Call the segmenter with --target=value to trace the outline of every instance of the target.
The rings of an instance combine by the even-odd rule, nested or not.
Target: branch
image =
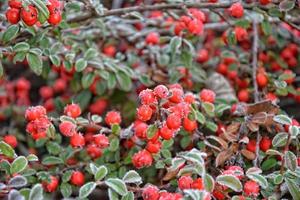
[[[68,19],[68,22],[71,23],[83,21],[88,19],[92,17],[99,17],[99,18],[103,17],[112,16],[112,15],[117,16],[123,15],[132,12],[142,12],[146,11],[165,10],[171,10],[169,9],[178,10],[182,10],[185,8],[200,8],[205,9],[203,8],[209,9],[226,8],[230,7],[233,3],[238,2],[236,0],[232,1],[231,1],[219,3],[180,3],[160,4],[148,5],[136,6],[124,8],[113,9],[104,11],[103,15],[95,12],[95,11],[83,14],[79,16],[77,16],[73,18]]]

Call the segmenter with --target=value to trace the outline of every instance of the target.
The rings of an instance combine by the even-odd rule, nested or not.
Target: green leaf
[[[289,116],[283,115],[277,115],[275,116],[274,116],[273,120],[278,123],[286,125],[290,125],[292,122],[291,118],[287,117]]]
[[[113,152],[117,151],[119,148],[119,141],[120,143],[119,138],[115,137],[111,139],[110,143],[109,150]]]
[[[108,171],[106,167],[104,166],[100,166],[96,172],[94,176],[95,180],[97,181],[101,180],[107,175]]]
[[[274,179],[274,184],[276,184],[277,185],[282,183],[283,181],[283,176],[280,174],[279,174],[275,176]]]
[[[70,179],[72,175],[73,172],[70,170],[69,170],[65,172],[64,173],[62,177],[62,181],[63,183],[67,183]]]
[[[72,192],[72,186],[70,184],[66,183],[62,183],[60,186],[60,191],[64,198],[67,198],[71,196]]]
[[[209,121],[205,124],[205,127],[212,131],[212,132],[216,132],[218,128],[217,124],[213,123],[215,122]]]
[[[288,138],[288,133],[284,132],[280,132],[282,133],[277,133],[273,139],[272,142],[273,147],[280,147],[284,146],[287,142]]]
[[[114,89],[116,85],[117,81],[116,76],[115,77],[114,73],[109,73],[107,85],[108,89]]]
[[[295,171],[298,165],[297,163],[297,159],[296,155],[292,152],[291,151],[287,151],[284,156],[285,166],[286,167],[292,171]]]
[[[206,155],[205,153],[201,152],[198,150],[194,148],[194,149],[191,150],[184,155],[182,157],[186,159],[187,160],[202,166],[203,164],[204,166],[204,161],[203,157],[207,156]]]
[[[269,170],[277,165],[277,160],[275,158],[271,158],[266,160],[262,163],[261,168],[264,172],[265,171]]]
[[[122,196],[123,196],[127,193],[127,189],[125,184],[124,181],[121,180],[117,178],[109,178],[109,179],[105,181],[105,183],[108,187],[112,189],[117,193]]]
[[[26,56],[28,63],[30,67],[33,71],[35,73],[38,75],[41,75],[43,67],[42,57],[36,54],[29,52]]]
[[[0,77],[2,77],[4,73],[4,71],[3,66],[1,60],[0,63]]]
[[[11,166],[10,173],[11,171],[11,174],[19,173],[21,172],[27,167],[28,163],[27,159],[23,156],[20,156],[14,160]]]
[[[228,31],[227,38],[228,44],[233,45],[235,45],[237,42],[236,36],[234,31]]]
[[[146,133],[148,139],[152,139],[156,134],[158,130],[158,129],[155,124],[153,124],[149,126]]]
[[[280,17],[278,18],[282,17],[282,13],[280,11],[277,7],[272,7],[274,8],[270,8],[268,11],[269,15],[273,17]]]
[[[18,33],[20,28],[19,25],[11,25],[11,27],[10,25],[4,33],[3,34],[2,39],[5,43],[6,42],[13,40],[16,37]]]
[[[300,194],[299,185],[296,184],[295,181],[292,180],[288,178],[285,179],[285,180],[288,187],[288,189],[294,200],[296,200],[300,199]]]
[[[0,153],[10,158],[13,158],[15,154],[15,152],[13,148],[8,144],[2,141],[0,143]]]
[[[204,182],[205,189],[209,192],[211,192],[215,189],[214,188],[215,183],[213,177],[208,174],[205,174],[204,178],[203,176]]]
[[[74,101],[74,102],[79,104],[82,110],[85,110],[88,106],[92,97],[92,95],[90,91],[88,90],[84,90],[82,91],[75,97],[73,101]]]
[[[125,91],[130,91],[132,87],[132,83],[131,79],[127,74],[122,71],[118,71],[118,73],[116,75],[120,88]]]
[[[172,55],[175,55],[178,50],[180,47],[182,43],[182,38],[177,36],[176,36],[172,38],[170,42],[170,50]]]
[[[52,63],[56,66],[60,66],[61,62],[60,57],[57,55],[50,55],[49,57]]]
[[[27,160],[30,162],[38,161],[39,160],[37,156],[33,154],[29,154],[27,157]]]
[[[29,199],[30,200],[39,200],[44,199],[43,193],[43,189],[41,184],[38,184],[34,185],[30,192]]]
[[[131,170],[127,172],[124,176],[122,180],[126,183],[133,183],[138,184],[138,185],[142,183],[142,179],[139,174],[135,171],[133,170]]]
[[[264,189],[266,189],[268,186],[268,182],[266,178],[259,174],[252,173],[247,175],[249,179],[251,179],[256,182]]]
[[[119,198],[118,193],[117,193],[113,190],[109,188],[108,191],[109,200],[119,200]]]
[[[299,127],[297,126],[289,126],[289,133],[290,133],[292,138],[296,138],[298,136],[299,132]]]
[[[272,27],[269,21],[268,20],[264,20],[261,24],[262,29],[265,35],[270,35],[272,32]]]
[[[93,48],[89,48],[85,53],[84,56],[85,60],[89,60],[96,57],[98,54],[97,50]]]
[[[213,104],[209,102],[203,102],[202,105],[202,107],[207,114],[211,117],[215,116],[214,115],[214,113],[215,109],[214,104]]]
[[[84,89],[85,89],[89,88],[92,84],[95,78],[95,74],[93,73],[88,73],[86,74],[85,74],[82,76],[81,83]]]
[[[184,190],[185,196],[186,194],[189,198],[190,196],[190,199],[195,200],[204,200],[204,192],[199,190],[191,189],[186,189],[188,190]]]
[[[238,192],[242,191],[242,185],[239,179],[234,176],[230,175],[221,175],[216,178],[216,182],[217,182],[221,185],[227,186],[228,187],[236,192]]]
[[[181,60],[183,65],[188,68],[191,68],[193,59],[193,57],[190,51],[183,51],[181,54]]]
[[[30,45],[28,43],[24,42],[19,42],[21,43],[17,43],[16,46],[15,44],[13,48],[15,52],[25,52],[29,50],[30,49]]]
[[[87,61],[82,58],[81,58],[77,60],[75,64],[75,70],[78,72],[82,72],[87,66]]]
[[[50,156],[45,157],[42,161],[42,164],[45,165],[55,165],[62,164],[64,163],[62,159],[58,157]]]
[[[280,2],[279,7],[280,11],[282,11],[286,12],[292,10],[295,6],[295,1],[291,0],[284,0]]]
[[[79,197],[81,198],[85,198],[89,196],[96,187],[96,183],[94,182],[89,182],[85,184],[79,189]]]
[[[196,109],[195,114],[196,119],[200,124],[204,124],[206,121],[205,117],[202,113],[197,110]]]
[[[15,176],[9,180],[8,185],[12,188],[20,188],[26,186],[27,182],[27,179],[23,176],[18,175],[16,176]]]
[[[134,200],[134,193],[133,192],[129,192],[124,196],[123,196],[121,200]]]

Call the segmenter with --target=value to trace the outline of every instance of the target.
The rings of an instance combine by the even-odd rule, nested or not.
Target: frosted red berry
[[[230,15],[233,17],[237,18],[241,18],[244,14],[244,9],[241,3],[237,2],[237,3],[232,4],[230,8],[229,9]]]
[[[70,137],[74,135],[75,133],[76,135],[76,125],[73,123],[69,121],[65,121],[61,123],[60,122],[59,129],[62,134],[63,135],[67,137]]]
[[[17,138],[13,135],[6,135],[3,137],[3,141],[8,144],[13,148],[16,148],[18,144]]]
[[[178,114],[174,113],[170,114],[167,118],[166,123],[169,129],[179,129],[181,126],[181,121],[182,121],[180,116]]]
[[[264,151],[265,152],[269,149],[271,148],[272,144],[272,142],[269,137],[265,136],[266,137],[262,137],[261,141],[260,139],[260,145],[259,143],[260,150]]]
[[[12,9],[8,9],[6,12],[6,17],[9,23],[13,24],[17,24],[20,20],[20,10],[15,8],[10,8]]]
[[[156,97],[157,95],[157,97],[162,99],[167,98],[167,97],[169,93],[168,88],[166,86],[162,85],[159,85],[154,88],[154,93]]]
[[[183,126],[186,131],[191,132],[192,132],[197,129],[198,125],[197,126],[197,121],[195,120],[191,120],[187,117],[186,116],[183,120]]]
[[[38,20],[38,14],[37,9],[32,5],[28,5],[30,6],[21,9],[21,17],[24,23],[29,26],[33,26]]]
[[[73,104],[70,104],[66,106],[65,106],[64,110],[64,114],[73,118],[76,118],[80,116],[81,114],[81,109],[79,105],[77,104],[71,103]]]
[[[260,189],[258,183],[254,181],[250,180],[251,181],[247,181],[244,185],[244,193],[246,196],[257,197],[259,195]]]
[[[81,136],[83,135],[79,133],[75,133],[74,135],[70,137],[70,145],[75,148],[82,147],[85,145],[85,140],[84,136]]]
[[[111,111],[107,113],[105,117],[105,120],[106,124],[112,126],[110,125],[116,124],[120,124],[121,122],[121,116],[119,112],[115,111]]]
[[[215,95],[216,96],[214,92],[214,91],[207,89],[203,89],[200,93],[200,95],[199,96],[201,101],[206,102],[214,103],[215,99]]]
[[[103,148],[107,148],[109,145],[109,140],[107,136],[103,134],[98,134],[94,136],[94,142],[98,147]]]
[[[142,121],[147,121],[151,119],[153,112],[152,108],[150,106],[146,105],[144,105],[140,106],[137,110],[137,118]]]
[[[192,186],[193,180],[191,176],[181,176],[178,180],[178,186],[181,190],[190,189]]]
[[[152,165],[153,159],[151,153],[146,150],[142,150],[134,154],[132,158],[132,162],[135,167],[139,169],[139,168],[148,167]]]
[[[160,195],[159,194],[159,190],[156,186],[152,185],[148,185],[144,187],[143,190],[142,194],[143,200],[158,200]]]
[[[76,186],[82,186],[85,182],[85,178],[84,174],[80,171],[74,171],[71,176],[70,180],[71,184],[75,185]]]
[[[55,176],[50,176],[50,182],[44,181],[43,180],[42,185],[45,191],[48,192],[54,192],[57,188],[59,184],[59,179]]]
[[[148,34],[145,41],[146,41],[146,43],[151,45],[155,45],[159,43],[159,34],[155,32],[152,32]]]

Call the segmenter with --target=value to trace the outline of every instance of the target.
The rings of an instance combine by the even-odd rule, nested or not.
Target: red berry
[[[185,130],[189,132],[193,132],[198,127],[197,122],[196,120],[191,120],[187,117],[186,116],[183,120],[183,126]]]
[[[31,88],[31,84],[28,80],[24,78],[21,78],[17,80],[16,85],[16,89],[19,91],[27,91]]]
[[[42,183],[43,187],[46,192],[54,192],[57,188],[59,184],[59,180],[58,178],[54,176],[50,176],[50,182],[44,181]]]
[[[147,121],[151,119],[153,112],[153,111],[150,106],[146,105],[144,105],[140,106],[137,110],[137,118],[142,121]]]
[[[85,182],[85,178],[83,173],[80,171],[74,171],[71,176],[70,180],[71,184],[78,186],[82,186]]]
[[[169,93],[168,88],[166,86],[162,85],[159,85],[154,88],[154,92],[155,96],[156,96],[162,99],[167,98],[167,97]]]
[[[18,144],[17,138],[13,135],[6,135],[3,137],[3,141],[8,144],[13,148],[16,148]]]
[[[146,123],[138,121],[138,123],[135,123],[134,126],[134,131],[136,136],[142,139],[145,139],[146,138],[146,134],[148,127],[148,125]]]
[[[264,152],[265,152],[269,149],[270,149],[272,145],[272,141],[268,138],[270,137],[262,137],[262,138],[259,145],[261,151],[262,150]]]
[[[65,106],[64,110],[64,114],[73,118],[76,118],[80,116],[81,114],[81,109],[79,105],[77,104],[71,103],[73,104],[70,104],[66,106]]]
[[[15,8],[10,8],[12,9],[8,9],[6,12],[6,17],[9,23],[10,22],[12,24],[17,24],[20,20],[20,10]]]
[[[199,35],[203,33],[203,22],[196,19],[193,20],[189,22],[187,27],[189,32],[195,35]]]
[[[202,63],[207,62],[209,58],[208,50],[206,49],[200,49],[197,54],[197,62]]]
[[[25,114],[25,118],[29,121],[32,121],[46,116],[46,109],[42,106],[38,106],[34,107],[30,107],[26,110]]]
[[[135,167],[139,169],[139,168],[148,167],[152,165],[153,159],[151,153],[150,153],[146,150],[142,150],[134,154],[132,158],[132,162]]]
[[[151,153],[158,153],[160,151],[161,147],[161,143],[160,141],[156,141],[154,142],[150,141],[147,143],[146,150],[147,150]]]
[[[249,96],[249,91],[247,89],[243,89],[238,92],[238,97],[239,101],[244,102],[248,102],[250,97]]]
[[[8,4],[11,8],[15,8],[19,9],[22,8],[22,4],[21,0],[9,0]]]
[[[160,195],[159,193],[159,189],[155,186],[151,185],[147,185],[147,186],[143,188],[143,190],[142,194],[143,200],[158,200]]]
[[[219,72],[221,74],[226,75],[228,71],[228,69],[227,65],[223,64],[225,63],[220,63],[217,68],[217,72]]]
[[[241,3],[237,2],[237,3],[232,4],[230,8],[229,9],[230,15],[236,18],[241,18],[244,14],[244,9]]]
[[[169,129],[175,129],[173,130],[179,129],[181,125],[181,121],[182,121],[179,115],[175,113],[170,114],[167,118],[166,123]]]
[[[38,16],[37,9],[32,5],[27,6],[29,7],[23,8],[21,10],[21,17],[24,23],[29,26],[33,26],[38,20]]]
[[[169,100],[174,103],[178,103],[182,102],[184,93],[182,89],[178,88],[173,88],[171,89],[170,90],[171,95],[169,99]]]
[[[204,189],[204,184],[202,179],[200,178],[196,178],[198,179],[194,180],[191,186],[193,189],[202,190]]]
[[[67,83],[64,79],[60,78],[56,80],[53,85],[53,90],[58,93],[60,92],[64,92],[65,91],[67,87]]]
[[[146,43],[151,45],[155,45],[159,43],[159,34],[155,32],[152,32],[148,34],[145,41],[146,41]]]
[[[56,25],[60,23],[62,19],[61,13],[57,13],[59,12],[51,14],[50,15],[47,21],[48,21],[48,23],[52,25]]]
[[[248,150],[254,153],[256,152],[256,140],[250,140],[247,145],[246,147],[247,149]]]
[[[248,34],[247,30],[241,27],[235,27],[234,30],[237,41],[241,42],[247,40],[248,38]]]
[[[60,131],[64,136],[69,137],[74,136],[72,135],[76,134],[76,125],[69,121],[65,121],[61,123],[60,122],[59,129]]]
[[[181,176],[178,180],[178,186],[181,190],[190,189],[192,185],[193,181],[192,177],[190,176]]]
[[[102,156],[102,149],[97,146],[93,144],[91,144],[87,146],[86,150],[88,154],[91,158],[96,159]]]
[[[258,184],[254,181],[250,180],[251,181],[247,181],[244,185],[244,192],[246,196],[258,197],[257,196],[259,195],[260,189]]]
[[[291,78],[286,79],[285,81],[287,84],[291,84],[295,81],[295,77],[293,76],[294,74],[292,71],[287,69],[288,70],[284,70],[283,74],[290,75],[291,75]]]
[[[95,135],[94,138],[94,143],[99,147],[103,149],[104,148],[108,147],[109,145],[109,141],[108,137],[102,134],[97,134],[99,135]]]
[[[108,45],[107,45],[104,47],[103,52],[106,56],[113,57],[115,56],[116,52],[117,51],[115,46],[110,44]]]
[[[257,83],[260,88],[266,87],[268,83],[268,79],[266,75],[263,73],[258,73],[256,77],[256,79]]]
[[[187,93],[186,95],[185,93],[184,102],[185,102],[189,104],[191,104],[195,102],[195,97],[193,93]]]
[[[83,147],[85,144],[85,138],[81,135],[83,134],[77,133],[74,134],[74,135],[70,137],[70,145],[75,148],[79,147]]]
[[[47,5],[47,7],[50,13],[50,15],[53,14],[60,12],[60,9],[61,5],[59,1],[57,0],[49,0],[49,3],[51,4]]]
[[[105,99],[100,98],[100,99],[97,100],[89,106],[89,111],[94,114],[102,115],[103,113],[106,109],[108,105],[108,101]]]
[[[40,88],[39,92],[41,97],[46,100],[53,97],[54,91],[53,93],[53,88],[49,86],[44,86]]]
[[[155,95],[152,90],[148,89],[141,91],[139,95],[140,101],[141,99],[141,104],[146,104],[144,105],[153,104],[157,103],[157,99],[156,99]]]
[[[111,111],[107,113],[105,117],[105,120],[106,124],[112,126],[110,125],[116,124],[120,124],[121,122],[121,116],[119,112],[115,111]]]
[[[271,1],[272,0],[259,0],[260,4],[265,5],[269,4]]]
[[[168,128],[168,127],[165,123],[160,130],[159,133],[162,138],[166,140],[169,140],[173,138],[174,136],[174,130]]]
[[[200,95],[199,96],[201,101],[206,102],[214,103],[215,99],[215,95],[216,96],[214,92],[214,91],[207,89],[203,89],[200,93]]]

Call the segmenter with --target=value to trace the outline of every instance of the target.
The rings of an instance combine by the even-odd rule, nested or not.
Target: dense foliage
[[[249,0],[241,1],[205,0],[112,0],[108,1],[94,0],[0,0],[0,149],[0,197],[9,200],[70,199],[150,200],[269,199],[267,200],[288,199],[300,200],[300,159],[299,126],[296,106],[300,101],[300,90],[297,83],[300,64],[300,2],[296,0]],[[284,106],[286,102],[293,103],[292,116],[287,114]]]

